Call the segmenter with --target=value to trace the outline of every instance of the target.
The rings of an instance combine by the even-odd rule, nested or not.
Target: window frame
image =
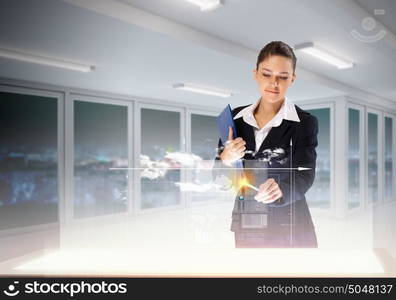
[[[382,143],[383,139],[382,137],[383,133],[383,114],[381,110],[367,106],[365,112],[365,138],[366,136],[365,143],[365,204],[364,206],[366,210],[371,208],[375,205],[380,205],[383,201],[382,190],[383,192],[382,185],[383,179],[382,175],[383,169],[382,165],[383,163],[383,157],[382,153],[383,149]],[[377,136],[378,150],[377,148],[378,154],[378,160],[377,164],[378,168],[377,170],[378,178],[377,176],[378,196],[378,201],[369,201],[368,176],[368,131],[368,119],[369,113],[377,115],[377,121],[378,119],[377,128]]]
[[[192,130],[191,117],[193,114],[207,116],[218,117],[219,113],[218,113],[211,111],[206,111],[198,109],[192,108],[187,108],[186,115],[186,149],[187,153],[192,153]],[[191,196],[189,192],[183,192],[186,196],[186,207],[192,207],[206,205],[214,202],[199,201],[201,202],[195,202],[191,200]],[[187,171],[186,177],[186,181],[189,180],[188,173]],[[216,144],[213,146],[215,147],[218,145]]]
[[[58,170],[57,172],[58,178],[57,182],[58,186],[58,207],[57,222],[47,223],[36,225],[24,226],[8,229],[0,230],[0,237],[11,235],[20,234],[49,230],[58,228],[63,221],[62,216],[63,208],[65,205],[65,197],[64,193],[65,189],[64,182],[64,175],[65,163],[63,158],[64,156],[64,111],[65,95],[60,91],[43,90],[38,88],[17,86],[0,83],[0,92],[12,93],[30,96],[37,96],[42,97],[55,98],[57,102],[57,151],[58,153],[57,158]]]
[[[134,138],[135,152],[134,159],[135,163],[133,167],[140,168],[141,141],[141,132],[142,128],[141,124],[141,113],[142,109],[149,109],[163,111],[179,112],[180,116],[180,151],[185,153],[186,149],[186,107],[182,106],[163,105],[144,101],[136,101],[135,118],[135,123]],[[180,203],[175,205],[142,209],[141,206],[142,203],[141,198],[141,181],[139,169],[135,169],[133,177],[135,182],[134,195],[135,199],[134,204],[134,215],[142,215],[155,212],[159,212],[186,208],[186,197],[185,193],[180,192]],[[180,178],[181,182],[186,182],[186,174],[185,170],[180,170]]]
[[[66,166],[65,170],[66,174],[66,191],[65,198],[70,200],[65,203],[64,212],[64,221],[63,226],[78,226],[83,223],[89,222],[93,220],[112,221],[117,218],[129,215],[132,209],[133,197],[132,192],[132,185],[131,180],[128,180],[128,194],[127,207],[126,211],[107,215],[83,217],[78,219],[74,218],[74,145],[74,102],[77,101],[94,103],[116,105],[127,107],[127,148],[129,166],[133,165],[132,157],[133,159],[132,151],[133,147],[131,134],[133,131],[131,119],[131,116],[133,112],[133,103],[125,99],[120,99],[107,97],[103,97],[94,95],[75,92],[69,92],[67,96],[66,107],[66,123],[68,126],[66,129],[66,154],[65,158]],[[128,173],[128,178],[131,178],[130,171],[132,170],[126,170]]]
[[[309,103],[305,104],[304,102],[298,103],[300,107],[304,110],[320,109],[329,108],[330,112],[330,122],[329,127],[330,131],[329,136],[330,134],[330,188],[329,186],[330,192],[330,207],[328,208],[313,207],[309,207],[310,211],[314,214],[318,216],[331,216],[335,215],[336,206],[334,201],[335,189],[335,171],[334,161],[335,153],[334,149],[335,143],[335,125],[334,121],[335,105],[334,100],[327,100],[327,101],[315,103]]]
[[[383,202],[386,203],[391,203],[395,201],[396,201],[396,180],[395,176],[396,158],[396,149],[395,151],[396,144],[395,131],[396,127],[395,123],[396,119],[395,115],[385,112],[383,112],[383,130],[382,134],[383,144],[383,154],[382,152],[383,158],[383,185],[382,183],[383,191]],[[385,163],[385,139],[386,141],[385,132],[385,118],[390,118],[392,121],[392,175],[393,185],[392,192],[393,192],[390,200],[387,200],[385,196],[385,170],[386,172]]]
[[[346,125],[349,126],[349,114],[349,109],[353,109],[359,111],[359,150],[360,148],[359,157],[359,206],[355,208],[349,208],[349,155],[348,157],[349,149],[349,144],[346,145],[347,149],[346,162],[347,177],[348,183],[346,187],[346,193],[345,197],[346,201],[346,207],[348,212],[360,211],[364,209],[366,196],[365,189],[366,182],[365,179],[366,161],[365,159],[367,150],[365,146],[366,142],[365,141],[365,126],[366,121],[365,114],[365,106],[349,102],[348,103],[346,108],[347,110],[346,114],[347,120]],[[346,131],[346,141],[349,141],[349,127],[348,127]]]

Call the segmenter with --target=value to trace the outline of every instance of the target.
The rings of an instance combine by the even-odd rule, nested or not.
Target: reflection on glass
[[[181,166],[168,156],[166,155],[180,151],[180,113],[178,112],[156,110],[143,108],[141,111],[141,152],[140,163],[141,167],[147,167],[152,166],[152,169],[143,170],[141,176],[141,208],[145,209],[180,204],[180,190],[176,183],[180,183],[181,179],[180,170],[172,170],[172,168],[178,168]]]
[[[217,118],[214,116],[210,116],[195,114],[191,114],[191,147],[192,153],[199,156],[205,160],[212,160],[216,155],[216,149],[218,141],[218,131],[216,121]]]
[[[58,177],[57,128],[57,99],[53,98],[12,93],[0,92],[0,226],[0,230],[56,222],[58,218]]]
[[[191,149],[192,153],[209,162],[213,161],[216,155],[216,149],[218,141],[218,131],[215,116],[209,116],[197,114],[191,114]],[[205,189],[203,188],[212,184],[212,170],[203,169],[203,170],[195,169],[197,170],[188,172],[188,181],[201,187],[201,191]],[[188,192],[191,201],[204,201],[211,200],[207,193],[199,192]]]
[[[306,194],[308,204],[312,207],[329,208],[330,206],[330,135],[330,108],[323,108],[319,109],[311,109],[307,111],[316,117],[318,121],[319,130],[318,133],[318,147],[316,148],[317,154],[316,167],[315,180],[312,186]]]
[[[393,199],[394,195],[393,178],[393,155],[392,157],[393,149],[393,119],[389,117],[385,117],[385,180],[384,193],[385,201],[389,201]]]
[[[378,115],[373,113],[368,113],[368,172],[367,176],[368,180],[368,202],[374,202],[378,200],[378,140]]]
[[[79,101],[74,101],[74,217],[78,218],[110,214],[126,211],[128,190],[127,183],[127,173],[123,170],[115,171],[108,168],[119,167],[128,167],[127,128],[127,107],[123,106]]]
[[[361,155],[359,146],[360,144],[360,114],[359,110],[349,108],[348,113],[349,114],[348,119],[348,159],[348,208],[354,208],[359,206],[360,202],[360,155]]]

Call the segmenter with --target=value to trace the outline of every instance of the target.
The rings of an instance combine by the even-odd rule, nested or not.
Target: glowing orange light
[[[241,188],[248,185],[249,183],[246,177],[244,177],[240,180],[239,185],[240,189]]]

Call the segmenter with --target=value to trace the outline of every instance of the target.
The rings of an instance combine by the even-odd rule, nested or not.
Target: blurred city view
[[[129,171],[128,144],[128,106],[121,104],[102,103],[79,100],[73,100],[74,119],[73,164],[73,218],[82,218],[127,212],[130,198],[138,196],[140,210],[180,205],[183,199],[193,202],[206,202],[220,199],[230,186],[229,182],[217,182],[213,175],[214,159],[217,153],[218,133],[215,116],[190,113],[191,139],[190,152],[179,151],[182,147],[181,112],[141,107],[141,114],[139,170]],[[58,102],[57,98],[0,92],[0,123],[1,133],[0,156],[0,229],[4,229],[49,223],[58,221],[59,188],[58,141]],[[309,206],[327,209],[331,207],[331,156],[330,107],[307,110],[317,118],[319,126],[315,182],[306,195]],[[348,174],[348,208],[359,207],[361,200],[361,150],[359,130],[362,121],[358,110],[349,109]],[[379,198],[378,179],[378,115],[368,113],[368,136],[367,169],[369,202]],[[384,197],[392,198],[392,142],[392,120],[385,118],[384,180],[385,184]]]

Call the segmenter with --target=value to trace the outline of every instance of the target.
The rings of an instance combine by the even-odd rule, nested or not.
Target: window
[[[216,149],[218,141],[219,135],[217,126],[216,121],[217,117],[213,116],[204,115],[196,114],[191,114],[191,150],[194,154],[199,156],[205,160],[211,160],[215,158],[216,154]]]
[[[378,119],[378,115],[375,113],[368,112],[367,131],[367,143],[368,147],[367,156],[367,180],[368,184],[367,187],[368,201],[369,203],[379,201],[379,189],[378,180],[379,180],[378,173],[378,158],[379,150],[378,152],[379,145],[378,138],[379,140]]]
[[[384,134],[385,138],[384,158],[385,166],[384,191],[384,195],[385,201],[389,201],[393,199],[394,194],[393,177],[393,155],[394,151],[393,146],[394,141],[393,126],[393,119],[390,117],[384,117],[384,124],[385,130]]]
[[[58,188],[58,98],[9,92],[0,92],[0,226],[0,230],[57,222],[59,197]]]
[[[74,100],[74,218],[79,218],[112,214],[126,211],[128,199],[128,172],[124,170],[111,170],[111,168],[128,168],[128,107],[121,105]]]
[[[202,160],[206,160],[208,164],[213,161],[216,155],[216,149],[218,141],[218,130],[216,122],[217,117],[199,114],[191,114],[191,150],[192,154],[199,156]],[[193,191],[188,192],[189,199],[194,202],[211,200],[207,193],[199,192],[195,192],[194,189],[205,191],[210,188],[212,181],[212,170],[207,169],[195,170],[188,171],[188,181],[194,186]]]
[[[360,204],[361,198],[360,169],[361,167],[360,162],[362,153],[361,152],[360,128],[361,124],[360,114],[360,110],[351,108],[349,108],[348,111],[348,208],[350,209],[358,207]]]
[[[141,110],[141,144],[140,165],[143,169],[140,175],[141,180],[140,197],[140,208],[143,209],[155,208],[173,205],[177,205],[181,203],[181,194],[178,185],[181,181],[181,173],[179,168],[181,163],[179,154],[181,150],[181,113],[176,111],[172,111],[143,108]]]
[[[317,118],[319,127],[318,138],[318,146],[316,149],[317,155],[315,180],[313,185],[306,194],[307,201],[311,207],[326,208],[330,208],[331,186],[331,181],[330,174],[331,176],[330,151],[330,108],[307,109],[307,111]]]

